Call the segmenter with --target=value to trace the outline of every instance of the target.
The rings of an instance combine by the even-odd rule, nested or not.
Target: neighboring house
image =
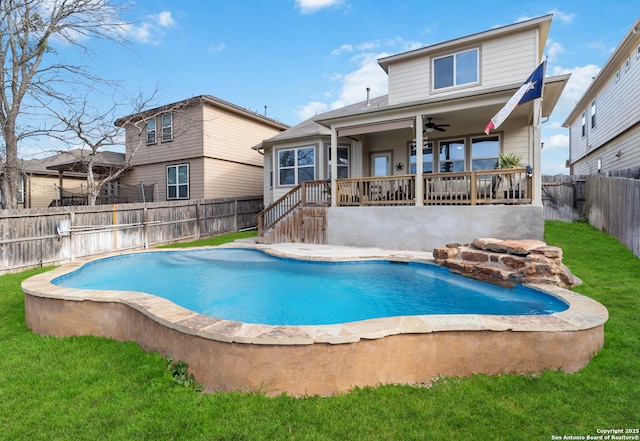
[[[570,140],[570,174],[575,175],[589,175],[640,167],[640,17],[635,22],[575,106],[564,122],[563,127],[569,128]]]
[[[377,246],[385,248],[429,250],[451,242],[465,242],[482,237],[543,239],[540,158],[540,122],[550,115],[570,76],[546,77],[543,90],[544,99],[537,99],[518,106],[498,129],[484,133],[487,123],[521,87],[542,60],[552,17],[548,15],[377,60],[388,75],[389,95],[371,99],[356,104],[319,115],[253,147],[264,152],[265,166],[264,189],[265,205],[272,204],[260,216],[259,227],[263,242],[308,241],[340,245]],[[496,170],[500,154],[509,153],[521,158],[522,167],[507,170]],[[418,155],[416,145],[424,147]]]
[[[60,205],[83,204],[82,198],[86,196],[87,186],[85,161],[86,155],[79,150],[67,152],[61,152],[41,159],[23,160],[19,177],[19,187],[18,202],[20,208],[35,208]],[[94,165],[94,170],[98,176],[107,167],[121,167],[124,161],[124,154],[106,151],[99,153]]]
[[[212,96],[203,95],[118,119],[115,124],[126,129],[126,154],[131,167],[126,179],[130,184],[141,183],[148,184],[157,183],[159,200],[176,200],[258,195],[262,194],[263,184],[263,157],[250,148],[258,142],[286,130],[290,126]]]

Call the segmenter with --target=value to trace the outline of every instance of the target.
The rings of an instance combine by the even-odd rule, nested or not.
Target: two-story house
[[[582,96],[562,125],[569,129],[570,141],[570,170],[572,175],[590,175],[640,167],[640,17],[634,23]]]
[[[260,215],[259,228],[263,242],[309,241],[339,245],[428,250],[452,242],[465,242],[481,237],[543,239],[543,210],[541,198],[540,123],[550,115],[568,80],[568,75],[545,78],[542,90],[543,99],[535,99],[517,106],[497,129],[490,130],[487,123],[517,94],[543,60],[552,14],[379,59],[378,64],[388,75],[388,94],[316,116],[254,147],[264,152],[265,166],[264,192],[266,204],[273,204]],[[511,163],[517,168],[497,169],[503,154],[520,160]]]
[[[212,96],[202,95],[118,119],[115,124],[126,129],[126,156],[131,168],[121,180],[131,183],[157,184],[159,201],[261,195],[263,187],[263,156],[250,148],[263,139],[274,136],[290,127],[285,124]]]

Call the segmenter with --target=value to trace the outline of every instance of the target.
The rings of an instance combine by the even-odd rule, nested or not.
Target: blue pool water
[[[71,273],[53,280],[54,284],[73,288],[139,291],[162,297],[192,311],[228,320],[271,325],[314,325],[342,323],[382,317],[414,315],[439,314],[539,315],[567,310],[568,305],[560,299],[536,290],[523,287],[508,289],[451,274],[448,270],[432,265],[415,263],[401,264],[384,261],[337,263],[300,261],[273,257],[254,250],[232,249],[199,250],[132,254],[94,261]]]

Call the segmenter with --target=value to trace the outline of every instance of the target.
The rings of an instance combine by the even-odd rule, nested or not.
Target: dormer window
[[[433,59],[432,69],[433,73],[433,89],[438,90],[458,86],[476,83],[479,81],[479,50],[477,48],[464,51]]]

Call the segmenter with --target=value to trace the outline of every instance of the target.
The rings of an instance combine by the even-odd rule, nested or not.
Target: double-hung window
[[[344,179],[349,178],[349,146],[338,146],[337,149],[338,160],[337,163],[337,179]],[[331,179],[331,148],[332,147],[328,146],[328,152],[327,156],[328,160],[327,169],[328,171],[327,176]]]
[[[582,113],[581,122],[581,134],[583,138],[586,134],[586,112],[584,112]]]
[[[429,142],[424,145],[422,152],[422,173],[433,173],[433,142]],[[410,147],[410,174],[416,174],[417,163],[416,150],[416,146],[414,142]]]
[[[167,166],[167,200],[182,199],[189,199],[189,164],[180,164],[178,165],[173,165]]]
[[[157,142],[156,137],[156,121],[155,117],[146,122],[146,143],[149,144],[154,144]]]
[[[473,171],[480,170],[491,170],[496,168],[500,149],[499,136],[488,136],[486,137],[472,138],[471,142],[472,168]]]
[[[162,128],[162,142],[168,142],[173,140],[173,118],[172,113],[166,113],[161,116]]]
[[[433,75],[433,89],[438,90],[458,86],[476,83],[479,82],[479,50],[476,48],[469,50],[460,52],[433,59],[432,69]]]
[[[591,104],[590,116],[591,118],[591,129],[595,129],[596,127],[596,102],[594,99]]]
[[[278,151],[278,171],[279,177],[278,181],[279,185],[295,185],[305,181],[315,180],[315,146],[304,147],[282,150]]]
[[[465,151],[465,144],[463,139],[458,140],[444,141],[439,143],[440,149],[440,172],[444,173],[449,172],[463,172],[465,169],[464,163]]]

